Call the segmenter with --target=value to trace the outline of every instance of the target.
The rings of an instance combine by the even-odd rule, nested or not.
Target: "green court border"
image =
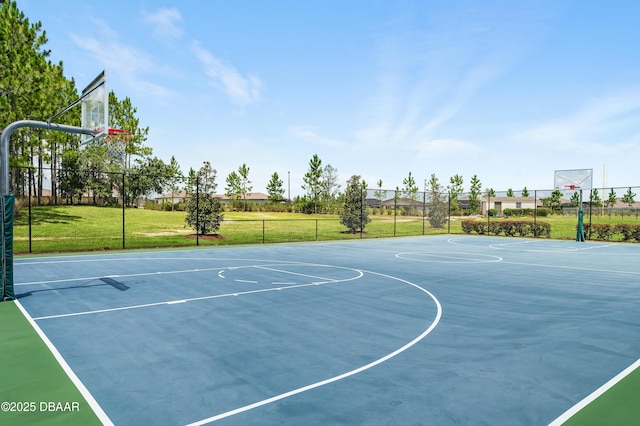
[[[17,301],[0,302],[0,322],[2,326],[2,349],[0,353],[0,424],[14,425],[18,426],[39,424],[56,425],[68,425],[72,424],[93,425],[109,424],[110,420],[103,414],[102,421],[98,416],[54,354],[38,332],[39,328],[26,317]]]
[[[561,425],[570,426],[629,425],[636,424],[640,418],[640,406],[637,399],[640,394],[640,359],[581,401],[553,422],[552,426]]]

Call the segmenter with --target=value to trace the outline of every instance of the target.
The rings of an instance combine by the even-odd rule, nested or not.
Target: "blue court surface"
[[[15,262],[15,292],[19,301],[56,348],[102,410],[103,421],[121,425],[177,425],[214,423],[224,425],[369,425],[386,424],[409,425],[545,425],[553,421],[640,357],[640,245],[450,235],[444,236],[155,251],[17,258]]]

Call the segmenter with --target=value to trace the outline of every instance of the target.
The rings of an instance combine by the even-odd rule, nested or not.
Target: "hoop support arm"
[[[25,127],[62,131],[68,133],[94,135],[95,133],[92,129],[72,126],[53,123],[29,120],[21,120],[9,124],[2,132],[0,139],[0,195],[9,195],[9,151],[10,137],[15,130]]]

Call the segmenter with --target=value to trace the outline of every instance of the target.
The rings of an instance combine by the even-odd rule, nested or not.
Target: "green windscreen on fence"
[[[4,226],[2,240],[2,262],[0,266],[2,279],[2,296],[0,300],[14,300],[13,277],[13,230],[14,208],[14,194],[4,195],[2,207],[2,214]]]

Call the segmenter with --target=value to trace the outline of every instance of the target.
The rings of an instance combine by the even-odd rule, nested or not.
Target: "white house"
[[[495,209],[498,215],[502,215],[505,209],[536,208],[536,202],[538,207],[542,207],[542,202],[539,198],[537,201],[534,197],[489,197],[485,196],[482,200],[482,214],[486,215],[489,209]]]

